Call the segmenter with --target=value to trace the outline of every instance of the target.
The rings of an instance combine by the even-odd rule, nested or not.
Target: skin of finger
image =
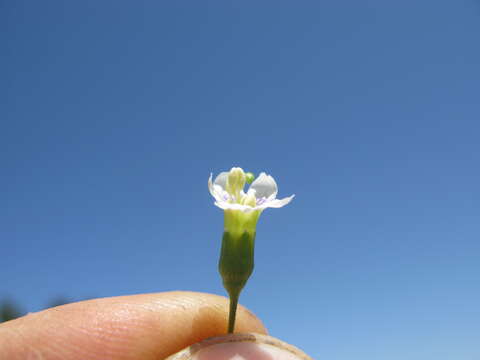
[[[261,344],[249,342],[242,342],[234,343],[224,343],[208,347],[194,354],[191,360],[219,360],[232,359],[255,360],[303,360],[291,352],[290,352],[283,349],[266,344]]]
[[[226,334],[228,303],[226,298],[211,294],[175,291],[171,292],[97,299],[69,304],[34,313],[0,325],[0,358],[15,360],[25,359],[54,360],[101,360],[159,360],[205,338]],[[258,318],[245,308],[240,306],[237,312],[237,320],[235,332],[253,332],[266,334],[266,329]]]

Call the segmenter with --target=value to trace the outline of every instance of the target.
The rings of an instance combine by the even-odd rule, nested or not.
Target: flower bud
[[[248,172],[244,175],[246,176],[246,181],[249,185],[250,184],[254,181],[255,177],[254,173]]]

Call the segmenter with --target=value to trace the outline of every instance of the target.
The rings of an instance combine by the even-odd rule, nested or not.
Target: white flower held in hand
[[[219,270],[222,277],[224,286],[230,295],[230,308],[228,328],[229,333],[233,332],[234,328],[236,309],[240,293],[252,272],[254,265],[254,244],[256,232],[256,225],[261,212],[268,207],[279,208],[287,204],[293,199],[294,195],[283,199],[276,199],[278,188],[274,179],[263,172],[251,185],[246,194],[243,190],[246,182],[253,180],[253,174],[249,173],[245,174],[241,168],[235,167],[228,172],[221,172],[212,183],[212,174],[209,179],[208,186],[211,194],[215,199],[215,205],[224,210],[224,231],[219,266]]]

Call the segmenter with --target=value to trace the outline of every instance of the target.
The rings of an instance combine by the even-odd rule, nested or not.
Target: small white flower
[[[254,266],[254,248],[257,222],[263,210],[270,207],[279,208],[289,203],[295,195],[282,199],[276,199],[278,188],[274,178],[262,172],[257,179],[252,182],[247,192],[243,191],[246,181],[250,183],[254,175],[250,173],[246,174],[242,169],[233,167],[229,172],[221,172],[212,183],[212,175],[210,175],[208,182],[209,191],[215,199],[215,205],[224,210],[224,229],[219,264],[219,271],[222,277],[224,286],[230,296],[230,306],[228,326],[228,333],[234,332],[236,310],[240,293],[252,273]]]
[[[243,190],[246,180],[244,171],[240,168],[233,168],[228,172],[221,172],[212,183],[212,175],[209,177],[208,186],[211,194],[215,199],[215,205],[224,210],[239,210],[244,213],[257,212],[259,213],[267,208],[280,208],[286,205],[293,199],[294,195],[281,199],[277,199],[278,187],[273,177],[262,172],[253,182],[246,193]]]

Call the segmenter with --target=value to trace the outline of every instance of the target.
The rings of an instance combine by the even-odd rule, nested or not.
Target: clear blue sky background
[[[223,217],[207,190],[207,177],[236,165],[254,172],[266,171],[277,179],[281,198],[296,193],[294,201],[284,208],[266,210],[258,226],[255,271],[240,300],[262,318],[273,335],[297,345],[316,358],[335,360],[467,360],[479,358],[480,308],[480,190],[480,95],[480,1],[425,1],[339,1],[159,1],[3,1],[0,5],[1,70],[0,183],[1,296],[18,301],[26,311],[37,311],[59,294],[75,299],[183,289],[224,294],[217,268]]]

